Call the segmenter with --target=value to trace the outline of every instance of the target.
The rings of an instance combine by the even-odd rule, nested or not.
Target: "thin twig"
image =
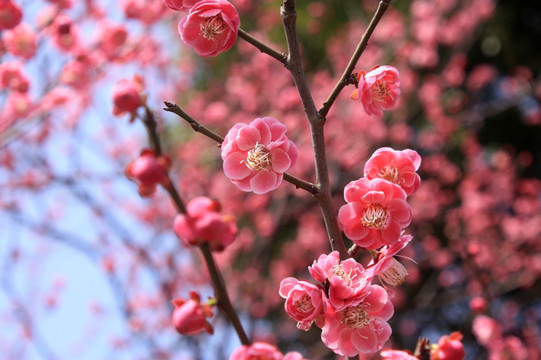
[[[296,24],[296,16],[295,5],[293,0],[284,0],[281,9],[281,14],[288,46],[288,60],[287,67],[291,73],[300,96],[311,130],[312,142],[314,154],[316,171],[316,184],[318,192],[315,196],[321,209],[329,240],[332,249],[339,251],[341,259],[347,259],[349,255],[344,244],[332,200],[325,148],[324,127],[324,119],[319,116],[316,108],[304,74],[297,35]]]
[[[164,110],[166,111],[174,113],[189,123],[194,131],[198,132],[214,140],[220,144],[224,141],[223,137],[213,132],[198,122],[181,109],[177,104],[167,101],[164,102],[165,106]],[[284,172],[283,179],[292,184],[296,187],[307,191],[314,195],[318,193],[317,187],[313,184],[298,178],[294,176]]]
[[[390,4],[391,0],[380,0],[378,7],[372,19],[360,41],[345,70],[340,79],[323,105],[323,106],[319,111],[319,115],[324,118],[325,118],[334,102],[344,87],[351,83],[350,78],[359,59],[367,46],[369,40],[376,26],[377,25]]]
[[[278,51],[272,48],[266,44],[257,39],[243,29],[239,28],[238,32],[238,36],[254,46],[258,49],[263,53],[265,53],[279,61],[285,65],[287,62],[287,54]]]

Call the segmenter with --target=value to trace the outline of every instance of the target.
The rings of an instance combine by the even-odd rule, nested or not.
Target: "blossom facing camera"
[[[441,337],[436,345],[432,347],[431,354],[431,360],[463,360],[465,356],[465,352],[464,347],[461,341],[463,336],[460,332],[454,332],[449,335],[445,335]]]
[[[19,5],[10,0],[4,0],[1,2],[0,13],[0,30],[6,30],[11,29],[17,26],[21,22],[22,18],[22,11]]]
[[[390,245],[399,240],[403,229],[410,224],[412,217],[412,212],[406,201],[406,193],[402,188],[386,180],[378,178],[371,180],[364,178],[348,183],[344,191],[344,196],[347,203],[339,209],[338,219],[343,231],[356,245],[369,249],[376,249],[386,245]]]
[[[211,307],[200,303],[200,296],[196,293],[192,291],[189,300],[179,299],[172,300],[172,302],[175,307],[172,317],[172,322],[175,328],[180,334],[187,335],[193,335],[198,334],[205,330],[210,334],[213,334],[213,329],[210,323],[205,319],[214,316]]]
[[[216,56],[222,52],[230,49],[236,41],[238,30],[240,26],[240,21],[238,13],[235,7],[229,2],[225,0],[203,0],[196,3],[180,21],[178,27],[181,38],[184,43],[194,48],[197,54],[203,57],[212,57]]]
[[[419,189],[421,181],[419,175],[415,172],[419,169],[421,162],[421,157],[416,151],[409,149],[398,151],[388,147],[378,148],[364,166],[364,176],[369,179],[381,178],[391,182],[399,186],[409,195],[413,194]]]
[[[325,308],[324,294],[321,288],[305,281],[300,281],[291,277],[281,280],[279,294],[286,299],[285,304],[285,311],[290,317],[298,322],[297,327],[303,330],[308,331],[315,320],[317,324],[322,325],[323,315]]]
[[[398,70],[394,67],[385,65],[386,66],[375,66],[368,73],[364,71],[360,71],[357,76],[358,84],[358,88],[352,92],[351,99],[360,101],[365,111],[368,115],[374,115],[379,116],[383,115],[383,110],[389,109],[395,106],[400,94],[400,82]]]
[[[235,219],[232,216],[220,214],[220,206],[218,202],[207,197],[197,197],[189,202],[187,206],[187,213],[177,215],[174,221],[174,232],[183,242],[187,246],[196,246],[208,243],[212,251],[222,251],[235,240],[238,230]]]
[[[147,149],[143,149],[139,157],[134,161],[128,164],[125,169],[125,173],[128,178],[138,184],[138,191],[141,196],[148,197],[154,193],[158,184],[162,184],[166,185],[169,180],[167,173],[171,165],[171,161],[169,157],[165,155],[157,156],[153,150]]]
[[[265,117],[256,119],[248,125],[241,123],[235,125],[227,134],[222,144],[221,156],[223,160],[223,167],[225,175],[242,191],[252,191],[257,194],[264,194],[277,188],[283,180],[283,174],[291,168],[296,162],[298,155],[295,144],[287,138],[285,134],[287,127],[274,118]]]

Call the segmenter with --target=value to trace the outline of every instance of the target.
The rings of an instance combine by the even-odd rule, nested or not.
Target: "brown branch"
[[[324,118],[325,118],[334,102],[345,86],[351,84],[350,78],[357,63],[360,57],[366,48],[369,40],[376,26],[377,25],[390,4],[391,0],[380,0],[378,7],[372,19],[360,41],[345,70],[340,79],[325,102],[324,102],[322,107],[319,111],[319,115]]]
[[[198,132],[214,140],[220,144],[224,141],[223,137],[213,132],[198,122],[181,109],[177,104],[167,101],[164,102],[165,106],[164,110],[166,111],[174,113],[189,123],[194,131]],[[283,179],[288,182],[292,184],[297,188],[300,188],[309,192],[315,195],[318,193],[317,187],[313,184],[298,178],[294,176],[287,173],[284,173]]]
[[[319,116],[306,80],[302,64],[299,43],[297,38],[295,5],[293,0],[284,0],[281,9],[281,14],[288,46],[288,60],[286,66],[291,73],[300,96],[311,130],[312,142],[314,154],[316,171],[316,187],[319,189],[315,196],[321,209],[329,240],[332,250],[338,250],[342,259],[347,259],[349,255],[344,244],[332,200],[325,148],[324,127],[325,119]]]
[[[286,66],[287,60],[287,54],[278,51],[272,48],[266,44],[257,39],[247,32],[240,28],[239,28],[238,32],[238,36],[246,41],[258,49],[263,53],[265,53],[279,61]]]

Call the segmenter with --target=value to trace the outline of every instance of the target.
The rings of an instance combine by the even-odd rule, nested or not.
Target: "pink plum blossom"
[[[18,5],[11,0],[0,0],[0,30],[4,30],[11,29],[18,25],[22,18],[22,11],[19,5]]]
[[[298,322],[297,328],[308,331],[315,320],[317,324],[322,325],[323,315],[325,308],[325,297],[322,288],[304,281],[300,281],[291,277],[281,280],[279,294],[286,299],[285,304],[285,311],[290,317]]]
[[[401,151],[397,151],[388,147],[378,148],[364,166],[364,176],[368,179],[381,178],[391,182],[401,187],[405,191],[408,196],[416,192],[420,186],[420,176],[416,173],[421,163],[421,158],[417,152],[413,150],[407,149]]]
[[[384,247],[375,253],[374,257],[367,266],[368,278],[372,279],[374,276],[378,276],[384,283],[394,287],[399,286],[404,283],[405,278],[408,274],[404,266],[399,263],[394,257],[397,253],[405,247],[412,239],[412,235],[402,235],[399,240],[392,244]]]
[[[132,120],[136,111],[139,107],[144,105],[145,98],[142,94],[143,88],[142,78],[135,76],[133,80],[122,80],[115,84],[115,85],[112,89],[111,94],[114,106],[113,113],[116,116],[120,116],[126,113],[132,113]]]
[[[274,346],[267,343],[261,342],[256,342],[250,345],[242,345],[235,349],[230,356],[230,360],[254,360],[258,359],[271,360],[283,360],[284,358],[283,354]]]
[[[33,57],[37,48],[37,35],[30,24],[24,22],[10,30],[8,30],[2,35],[7,51],[16,56],[22,57],[23,59],[27,60]]]
[[[276,189],[282,181],[284,173],[292,167],[296,162],[298,154],[295,144],[287,138],[285,134],[287,127],[274,118],[265,117],[256,119],[248,125],[241,123],[236,124],[228,133],[223,141],[221,155],[224,162],[223,167],[226,176],[242,191],[252,191],[257,194],[262,194]]]
[[[206,318],[214,316],[210,306],[201,304],[199,295],[192,291],[189,300],[180,299],[180,298],[173,300],[172,302],[175,307],[172,317],[172,321],[175,328],[180,334],[187,335],[193,335],[198,334],[205,330],[210,334],[213,334],[213,329],[206,319]]]
[[[465,356],[465,352],[464,347],[461,341],[462,339],[462,334],[459,332],[454,332],[449,335],[445,335],[440,338],[437,344],[431,351],[431,360],[463,360]]]
[[[396,350],[386,350],[381,352],[382,360],[419,360],[417,357],[406,351]]]
[[[397,185],[379,178],[371,179],[361,178],[348,184],[344,191],[344,196],[347,203],[340,208],[338,218],[340,224],[344,232],[356,245],[369,249],[373,249],[392,244],[400,238],[401,231],[411,222],[412,214],[410,207],[406,202],[406,192]]]
[[[180,21],[178,27],[179,32],[182,39],[186,44],[194,48],[197,54],[203,57],[212,57],[216,56],[222,52],[230,49],[236,41],[237,37],[237,33],[240,26],[240,21],[238,13],[235,7],[229,2],[225,0],[202,0],[195,4],[189,11]]]
[[[166,185],[170,181],[167,172],[171,165],[171,161],[169,157],[165,155],[157,156],[153,150],[147,149],[143,149],[140,155],[137,159],[126,166],[125,173],[127,177],[138,184],[138,191],[141,196],[146,197],[150,196],[155,192],[157,184],[162,184]]]
[[[78,26],[67,15],[61,14],[54,18],[54,20],[50,27],[52,39],[55,45],[60,49],[67,52],[75,51],[79,45],[80,38]]]
[[[187,206],[187,213],[177,215],[174,221],[174,230],[177,236],[184,242],[186,246],[196,246],[206,243],[208,243],[212,251],[222,251],[233,242],[237,235],[238,229],[235,221],[232,216],[224,215],[220,214],[220,206],[218,202],[207,197],[197,197],[190,201]]]
[[[325,324],[322,330],[321,336],[323,343],[337,354],[350,357],[356,356],[360,353],[371,353],[379,351],[390,336],[392,331],[387,321],[392,317],[394,310],[391,302],[386,291],[378,285],[371,285],[365,288],[366,295],[361,303],[339,310],[335,310],[332,306],[328,306],[325,315]]]
[[[386,66],[375,66],[372,70],[367,73],[364,71],[360,71],[357,76],[358,84],[358,88],[352,92],[351,97],[354,100],[359,100],[362,104],[367,115],[375,115],[379,116],[383,115],[382,109],[391,109],[396,103],[400,94],[400,83],[398,70],[394,67],[385,65]]]
[[[29,79],[24,71],[23,64],[17,61],[12,61],[10,62],[5,62],[0,64],[0,89],[10,89],[10,90],[24,93],[28,91],[29,87]]]
[[[199,0],[163,0],[164,4],[169,8],[172,10],[177,11],[187,11],[193,7]]]

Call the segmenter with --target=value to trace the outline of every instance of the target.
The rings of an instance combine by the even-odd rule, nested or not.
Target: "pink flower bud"
[[[454,332],[449,335],[445,335],[440,338],[437,345],[432,349],[431,354],[431,360],[463,360],[465,356],[465,351],[462,342],[462,334],[459,332]]]
[[[206,319],[208,317],[212,317],[213,315],[211,307],[207,305],[202,305],[200,302],[200,296],[196,293],[192,291],[189,300],[176,299],[172,302],[175,307],[172,317],[172,321],[175,328],[180,334],[187,335],[193,335],[198,334],[205,330],[210,334],[213,334],[213,329]]]
[[[167,172],[172,162],[168,156],[164,155],[157,157],[154,151],[149,149],[143,149],[140,154],[139,158],[127,165],[125,171],[126,176],[131,180],[135,181],[138,185],[139,194],[144,197],[148,197],[154,193],[158,184],[165,184],[168,180]]]
[[[189,13],[182,18],[179,23],[178,28],[182,40],[188,45],[194,48],[197,54],[203,57],[212,57],[216,56],[222,52],[230,49],[236,41],[238,30],[240,26],[240,20],[236,8],[229,2],[225,0],[202,0],[197,3],[190,9]]]
[[[198,197],[189,202],[187,206],[187,214],[181,214],[176,216],[174,223],[174,230],[177,236],[183,241],[186,246],[198,246],[208,242],[212,251],[222,251],[233,242],[236,237],[238,230],[233,216],[223,215],[219,213],[220,207],[218,202],[206,197]]]
[[[0,15],[0,30],[4,30],[11,29],[18,25],[22,18],[22,12],[21,8],[17,4],[10,0],[1,0]]]
[[[290,317],[298,322],[298,328],[308,331],[314,321],[319,322],[323,320],[323,315],[325,308],[324,294],[322,289],[305,281],[299,281],[295,278],[289,277],[281,281],[279,295],[286,299],[285,306],[285,311]]]
[[[119,116],[125,113],[134,113],[138,108],[144,104],[144,99],[141,93],[143,89],[142,79],[136,76],[133,80],[122,80],[115,85],[112,90],[112,96],[114,105],[113,114]]]
[[[382,109],[391,109],[396,103],[400,94],[400,83],[398,70],[391,66],[375,66],[368,74],[364,71],[359,72],[357,77],[358,81],[358,89],[354,90],[351,95],[351,99],[361,101],[365,111],[369,115],[383,115]]]
[[[225,175],[242,191],[252,191],[257,194],[262,194],[276,189],[282,182],[284,173],[290,169],[296,162],[298,155],[295,144],[287,138],[285,134],[287,127],[274,118],[265,117],[256,119],[248,125],[241,123],[235,125],[227,134],[222,144],[221,156],[224,161],[223,166]]]

